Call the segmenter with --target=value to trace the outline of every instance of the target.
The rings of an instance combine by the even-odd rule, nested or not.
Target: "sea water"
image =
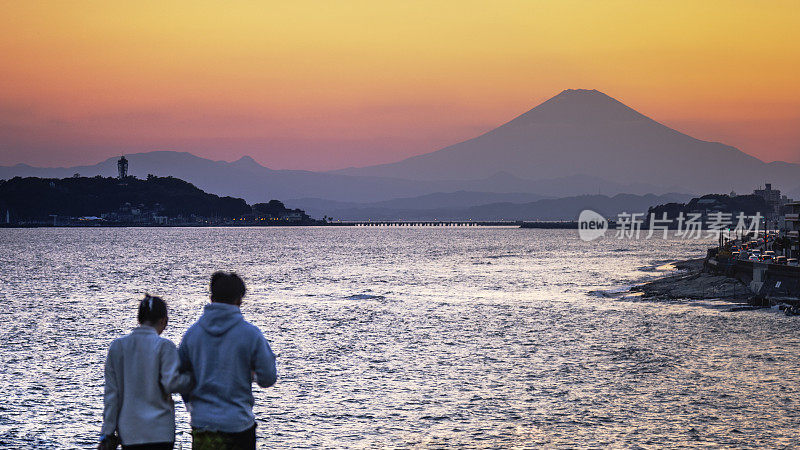
[[[764,310],[729,312],[723,303],[686,301],[656,302],[619,294],[631,285],[671,272],[669,261],[703,256],[713,240],[618,240],[612,236],[592,242],[581,242],[575,230],[439,227],[278,227],[274,228],[64,228],[0,229],[0,448],[87,448],[97,443],[102,417],[103,364],[110,341],[136,327],[136,307],[145,292],[164,297],[170,307],[170,322],[164,336],[178,343],[184,330],[198,318],[208,298],[208,279],[214,270],[232,270],[241,274],[248,286],[242,313],[266,334],[278,358],[279,379],[275,387],[255,390],[259,442],[268,447],[342,447],[417,446],[536,447],[793,446],[800,431],[798,408],[800,386],[799,319]],[[190,446],[188,415],[177,395],[178,445]]]

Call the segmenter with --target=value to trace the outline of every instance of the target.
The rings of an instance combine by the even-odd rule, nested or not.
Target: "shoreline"
[[[0,229],[62,228],[194,228],[263,228],[286,227],[388,227],[392,228],[403,227],[440,227],[453,228],[496,227],[519,228],[519,223],[515,222],[493,221],[476,221],[472,222],[456,221],[419,221],[397,222],[333,222],[323,223],[318,223],[272,223],[268,224],[254,223],[241,223],[197,224],[193,223],[185,224],[155,224],[143,223],[139,224],[125,223],[81,224],[60,224],[56,225],[48,224],[0,224]]]
[[[633,287],[629,291],[641,293],[641,298],[652,300],[721,300],[733,303],[748,304],[754,296],[749,287],[737,279],[719,275],[715,275],[704,271],[705,257],[672,262],[671,264],[680,273],[668,275]]]

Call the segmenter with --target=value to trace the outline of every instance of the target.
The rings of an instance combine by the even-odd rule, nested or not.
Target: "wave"
[[[356,294],[345,297],[345,299],[352,300],[385,300],[385,296],[381,295],[361,294]]]
[[[589,291],[587,295],[598,297],[602,297],[607,298],[612,297],[616,298],[624,295],[630,293],[630,290],[636,285],[623,285],[618,287],[607,289]]]

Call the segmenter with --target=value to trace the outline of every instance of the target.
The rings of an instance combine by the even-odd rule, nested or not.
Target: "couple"
[[[277,377],[275,358],[267,341],[257,327],[245,321],[239,308],[246,291],[244,283],[236,273],[215,272],[211,278],[211,303],[206,305],[201,318],[186,331],[178,350],[172,342],[159,336],[167,326],[167,306],[161,298],[148,296],[139,304],[138,319],[140,326],[129,334],[112,341],[105,366],[104,414],[99,449],[116,448],[119,442],[124,449],[172,449],[175,441],[174,407],[171,393],[182,393],[191,417],[193,449],[255,449],[255,422],[253,409],[252,381],[265,388],[275,384]]]

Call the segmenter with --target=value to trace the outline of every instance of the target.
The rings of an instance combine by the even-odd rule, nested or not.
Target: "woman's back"
[[[178,373],[179,361],[176,347],[172,342],[159,336],[164,327],[157,329],[148,321],[125,336],[114,340],[110,346],[105,366],[105,383],[103,435],[110,435],[117,431],[123,445],[131,445],[173,442],[175,430],[174,407],[171,392],[186,392],[191,386],[191,375]],[[162,326],[166,327],[166,315]]]

